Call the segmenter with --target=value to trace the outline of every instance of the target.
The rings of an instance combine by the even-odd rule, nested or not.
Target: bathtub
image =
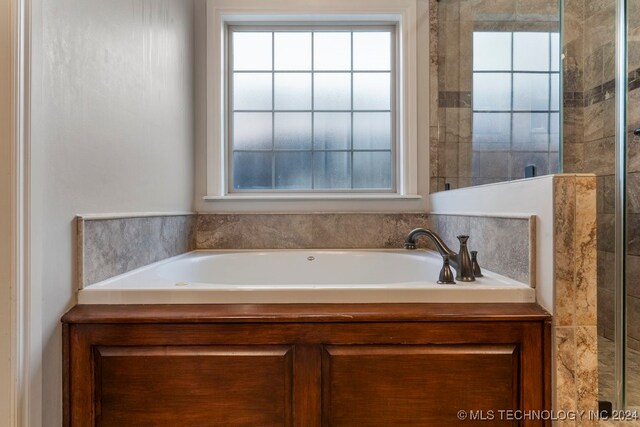
[[[441,257],[436,253],[421,250],[410,251],[402,250],[236,250],[231,251],[199,250],[164,260],[86,287],[79,291],[79,304],[165,304],[248,303],[398,303],[424,302],[445,303],[510,303],[535,302],[535,291],[528,285],[485,270],[484,276],[471,283],[459,283],[455,285],[440,285],[436,283],[442,262]]]

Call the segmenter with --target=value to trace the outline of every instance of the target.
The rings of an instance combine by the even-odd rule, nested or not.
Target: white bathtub
[[[195,251],[155,263],[86,287],[79,291],[79,304],[190,304],[213,303],[385,303],[435,302],[442,303],[499,302],[504,303],[535,302],[535,292],[530,286],[485,270],[485,276],[472,283],[461,283],[454,285],[440,285],[436,283],[442,262],[438,254],[427,251],[410,251],[402,250],[315,250]]]

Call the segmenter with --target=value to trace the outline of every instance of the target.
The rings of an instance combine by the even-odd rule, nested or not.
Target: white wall
[[[31,253],[32,271],[32,364],[31,427],[62,425],[60,316],[75,303],[74,216],[79,213],[192,211],[194,190],[193,175],[193,0],[32,0],[32,132],[31,139],[32,183]]]
[[[553,314],[554,288],[553,278],[554,266],[553,225],[554,227],[553,188],[553,174],[537,178],[500,183],[435,193],[430,196],[431,211],[437,213],[446,213],[487,215],[536,215],[536,294],[537,302],[548,311]]]

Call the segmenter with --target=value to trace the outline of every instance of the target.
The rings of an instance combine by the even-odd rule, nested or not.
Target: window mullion
[[[272,109],[271,113],[272,119],[272,139],[271,144],[272,150],[271,154],[272,162],[271,166],[272,172],[272,184],[271,188],[274,189],[276,188],[276,171],[275,162],[276,164],[275,155],[275,32],[271,32],[272,56],[271,70],[272,78]]]
[[[351,147],[350,156],[350,186],[353,190],[354,186],[354,152],[353,148],[354,122],[353,88],[354,76],[354,72],[353,67],[354,63],[353,58],[354,54],[353,49],[353,31],[350,34],[350,74],[351,78],[350,97],[350,109],[351,122],[350,149]]]
[[[314,111],[315,107],[314,102],[314,88],[315,72],[314,55],[315,37],[314,38],[315,33],[312,30],[311,35],[311,142],[311,190],[315,189],[315,147],[314,141],[315,119],[315,115]],[[325,159],[326,162],[326,156]]]

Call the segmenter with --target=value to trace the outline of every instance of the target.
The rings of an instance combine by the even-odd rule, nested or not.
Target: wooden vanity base
[[[542,426],[544,421],[510,419],[507,410],[537,411],[550,408],[550,315],[533,304],[290,304],[280,305],[78,305],[63,316],[65,425],[76,427],[99,426],[131,427],[136,426],[435,426]],[[459,420],[458,411],[465,411],[467,419]]]

